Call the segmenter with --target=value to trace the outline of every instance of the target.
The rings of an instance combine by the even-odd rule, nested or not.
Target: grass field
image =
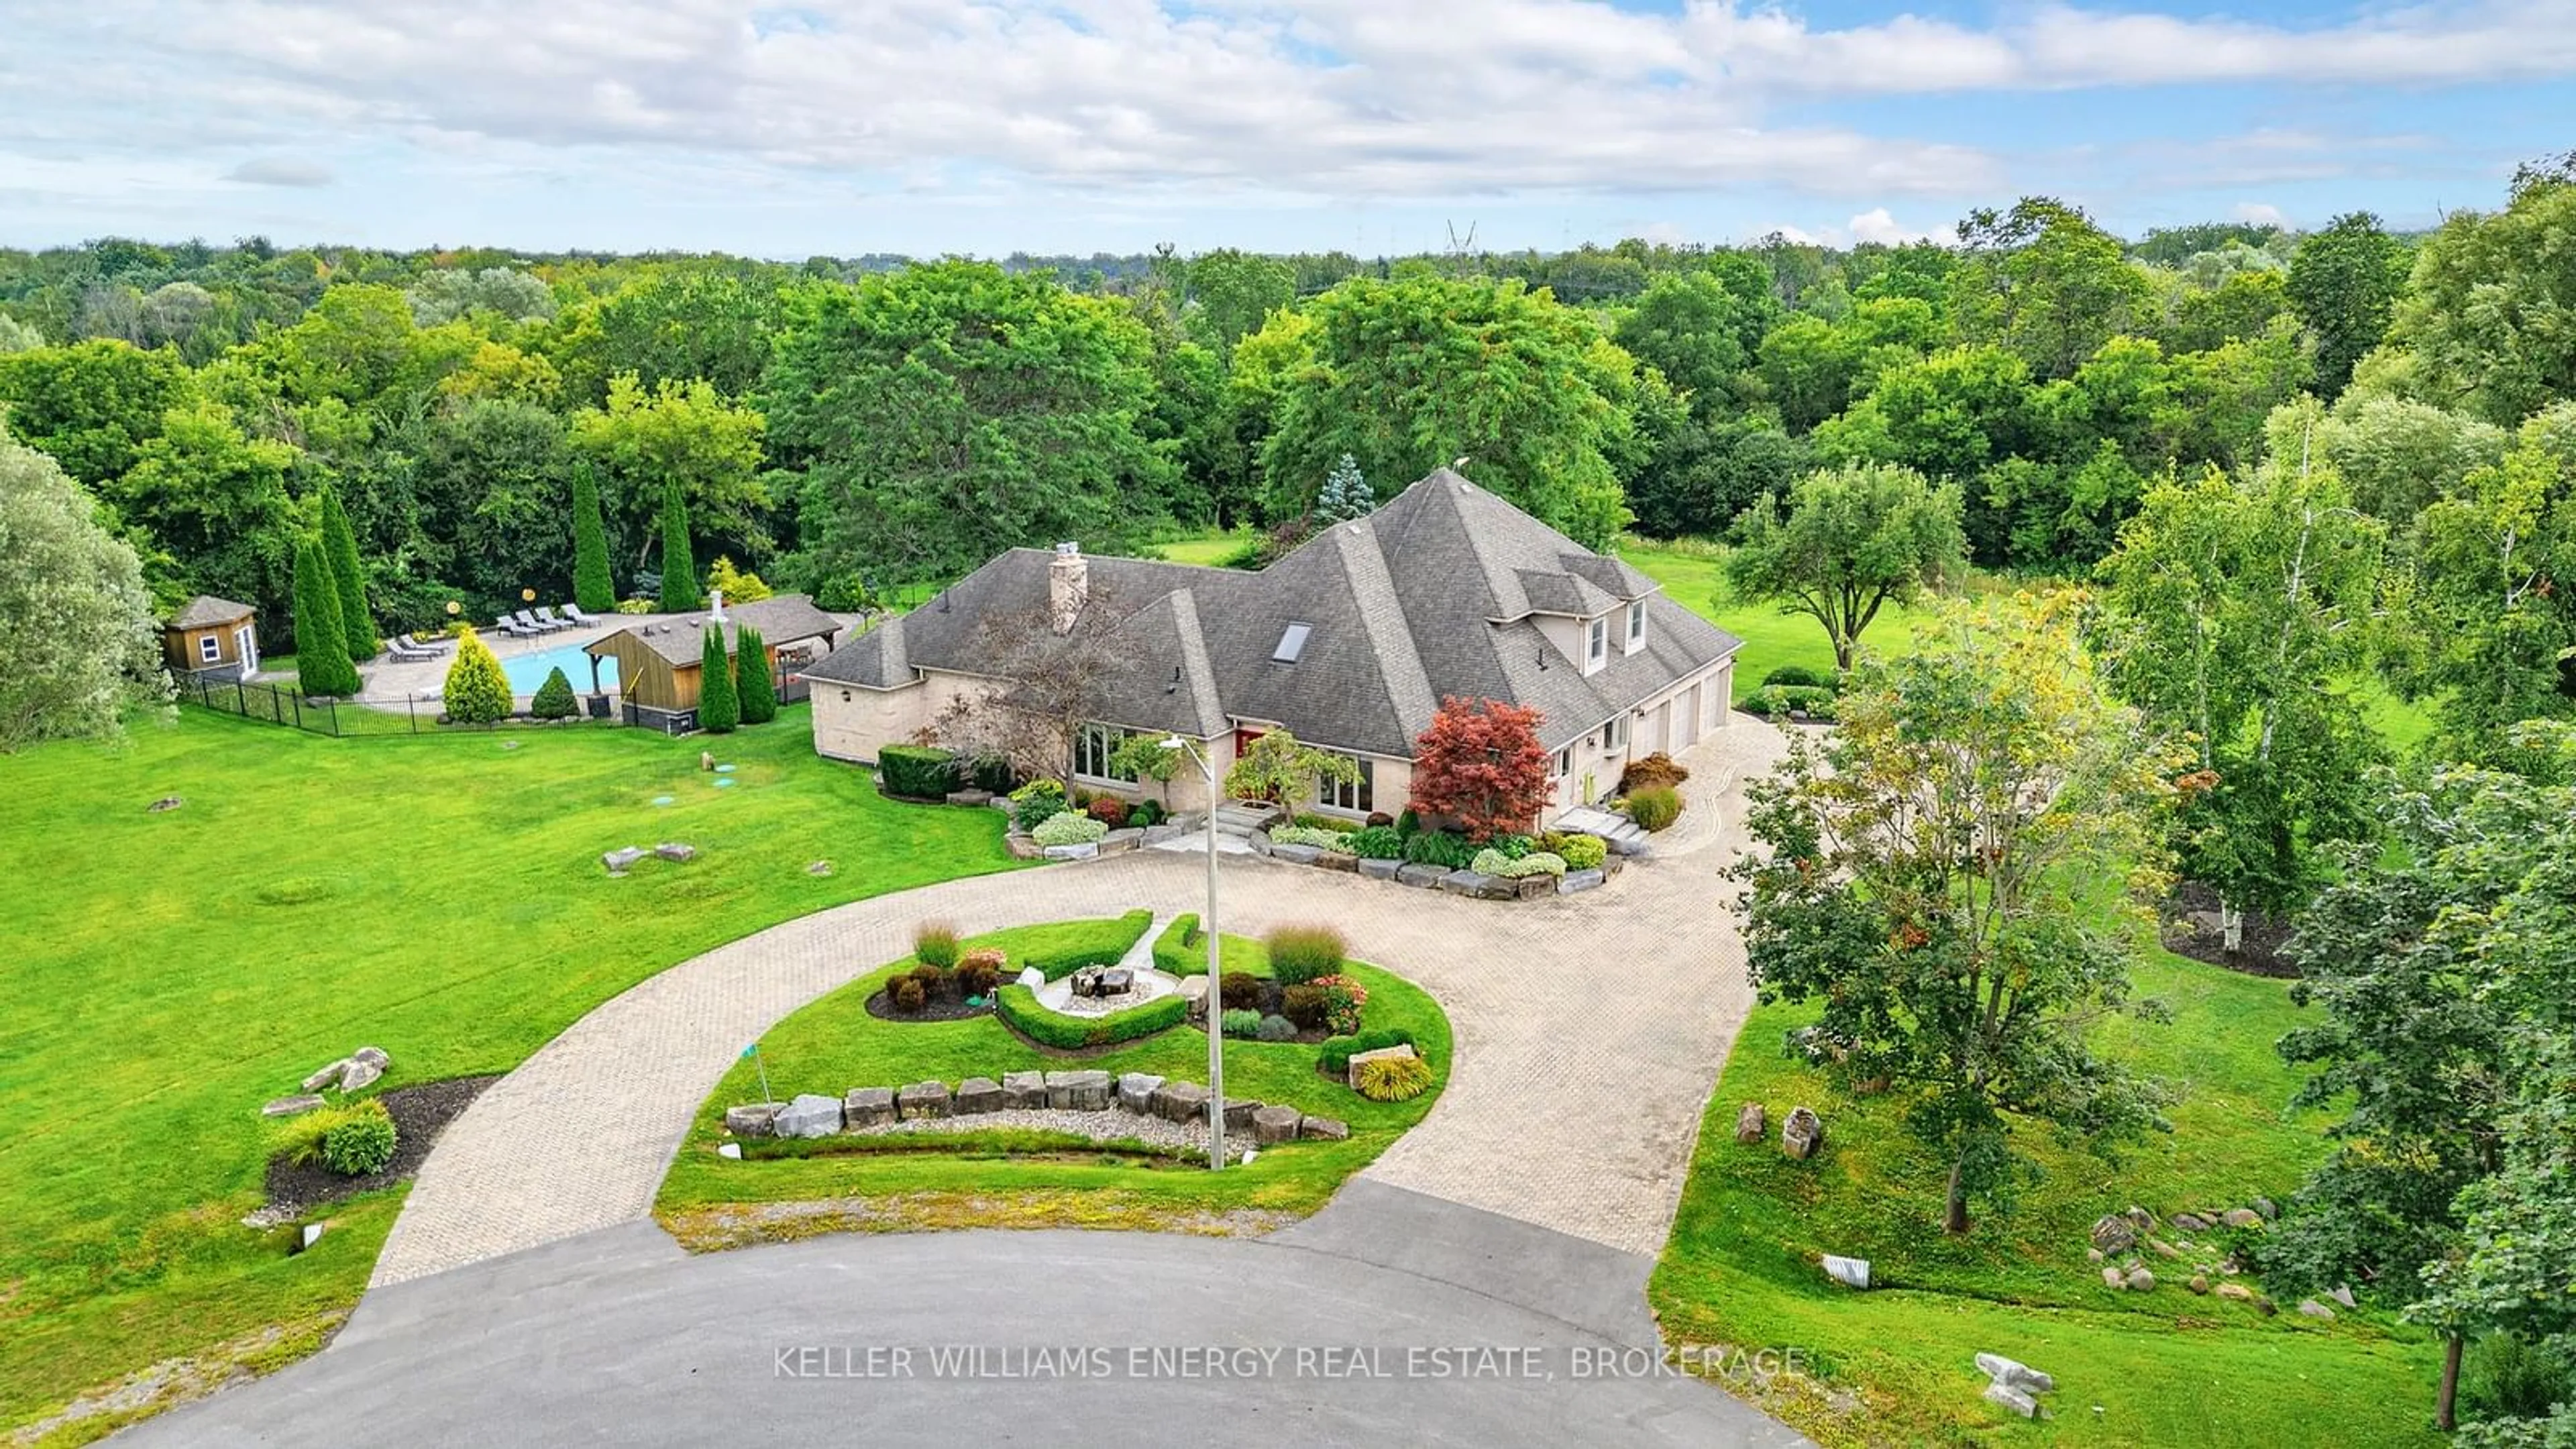
[[[1817,1398],[1783,1395],[1771,1406],[1825,1444],[2014,1443],[2162,1446],[2427,1444],[2438,1347],[2369,1304],[2329,1324],[2188,1292],[2192,1262],[2149,1258],[2161,1282],[2150,1294],[2108,1290],[2087,1255],[2089,1224],[2136,1203],[2164,1217],[2195,1206],[2238,1207],[2261,1195],[2284,1201],[2325,1149],[2318,1116],[2284,1111],[2296,1081],[2271,1046],[2300,1017],[2281,982],[2240,975],[2156,952],[2135,972],[2139,990],[2174,1007],[2169,1025],[2119,1019],[2102,1029],[2118,1054],[2180,1088],[2173,1126],[2111,1166],[2055,1147],[2044,1128],[2025,1126],[2020,1145],[2044,1162],[2047,1176],[2007,1215],[1983,1213],[1962,1239],[1939,1228],[1944,1166],[1904,1134],[1893,1097],[1847,1098],[1782,1048],[1783,1034],[1813,1018],[1812,1008],[1764,1006],[1745,1025],[1711,1104],[1673,1234],[1649,1288],[1669,1340],[1801,1348],[1864,1406],[1839,1413]],[[2023,1426],[1982,1402],[1972,1356],[1982,1350],[2017,1358],[2057,1376],[2049,1423]],[[1776,1123],[1802,1102],[1824,1115],[1828,1144],[1814,1161],[1795,1164],[1777,1150]],[[1859,1295],[1829,1283],[1816,1264],[1823,1252],[1868,1258],[1879,1287]],[[1735,1111],[1746,1100],[1766,1103],[1775,1131],[1760,1147],[1734,1143]]]
[[[1317,1210],[1345,1178],[1369,1163],[1431,1109],[1452,1059],[1448,1022],[1432,997],[1387,971],[1354,963],[1348,971],[1369,991],[1364,1026],[1408,1028],[1435,1071],[1435,1089],[1407,1103],[1375,1104],[1315,1071],[1315,1046],[1230,1040],[1225,1047],[1226,1093],[1347,1121],[1348,1141],[1305,1141],[1264,1149],[1253,1164],[1213,1174],[1193,1166],[1020,1144],[933,1152],[879,1152],[761,1161],[727,1161],[715,1153],[726,1106],[760,1099],[754,1064],[740,1062],[708,1100],[661,1190],[656,1212],[684,1241],[703,1248],[798,1230],[743,1230],[743,1204],[832,1202],[831,1217],[799,1220],[810,1227],[1082,1226],[1194,1231],[1260,1228]],[[1038,1052],[989,1015],[950,1022],[893,1022],[868,1015],[863,1004],[890,976],[915,964],[907,957],[791,1014],[762,1039],[770,1090],[782,1097],[807,1090],[837,1096],[856,1086],[889,1086],[1032,1069],[1138,1071],[1199,1082],[1206,1081],[1206,1036],[1185,1026],[1078,1059]],[[965,944],[1003,948],[1016,970],[1028,952],[1097,942],[1118,950],[1134,930],[1111,918],[1001,931]],[[1229,936],[1222,939],[1226,970],[1269,974],[1259,942]]]
[[[803,706],[731,739],[670,740],[642,730],[556,728],[340,741],[196,711],[136,723],[121,747],[55,744],[0,761],[0,937],[11,944],[0,974],[16,1007],[0,1027],[0,1224],[0,1429],[25,1424],[81,1391],[172,1356],[293,1357],[359,1295],[400,1193],[351,1203],[315,1252],[289,1259],[282,1234],[256,1235],[238,1221],[260,1203],[267,1137],[257,1110],[314,1068],[367,1043],[392,1054],[385,1087],[510,1068],[601,1000],[680,960],[773,923],[852,899],[1010,865],[993,812],[923,810],[882,801],[864,772],[816,758]],[[665,839],[695,843],[697,861],[605,878],[600,852]],[[700,772],[702,748],[738,767],[728,776]],[[146,804],[175,794],[182,808],[147,814]]]

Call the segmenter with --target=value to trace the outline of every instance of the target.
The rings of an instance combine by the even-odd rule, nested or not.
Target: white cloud
[[[1851,218],[1845,231],[1854,242],[1877,243],[1892,246],[1912,242],[1934,239],[1941,234],[1933,230],[1906,227],[1897,222],[1886,207],[1879,207]]]
[[[225,173],[225,180],[252,185],[307,188],[328,186],[334,181],[334,175],[330,168],[319,163],[291,158],[273,157],[245,161]]]
[[[2240,202],[2233,209],[2234,220],[2256,225],[2273,226],[2288,226],[2288,219],[2280,208],[2269,203]]]

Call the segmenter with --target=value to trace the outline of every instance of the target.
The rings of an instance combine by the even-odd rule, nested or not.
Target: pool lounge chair
[[[398,637],[387,644],[386,657],[397,663],[422,663],[434,661],[438,656],[427,651],[411,647],[404,642],[404,637]]]
[[[494,616],[497,627],[514,637],[535,637],[544,631],[522,625],[506,615]]]
[[[569,602],[562,607],[564,615],[578,625],[585,627],[595,627],[602,621],[596,616],[588,615],[575,604]]]
[[[541,634],[553,632],[558,628],[567,627],[559,624],[547,624],[536,619],[528,609],[516,610],[514,616],[520,624]]]
[[[578,622],[570,619],[557,617],[550,607],[540,606],[535,611],[537,617],[540,622],[559,628],[573,628],[580,627]]]
[[[435,657],[442,655],[452,647],[451,641],[441,639],[424,641],[409,633],[403,633],[397,636],[396,641],[403,649]]]

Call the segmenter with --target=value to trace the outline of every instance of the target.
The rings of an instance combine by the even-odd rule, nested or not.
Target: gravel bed
[[[1207,1136],[1204,1123],[1183,1124],[1129,1113],[1122,1110],[1090,1111],[1022,1108],[946,1118],[910,1118],[860,1129],[848,1135],[871,1136],[906,1134],[951,1134],[999,1128],[1044,1130],[1076,1135],[1103,1142],[1133,1139],[1176,1152],[1206,1152]]]

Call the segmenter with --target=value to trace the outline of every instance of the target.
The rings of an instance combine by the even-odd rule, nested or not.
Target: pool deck
[[[454,652],[451,647],[429,662],[395,662],[389,654],[360,666],[361,688],[356,699],[363,704],[400,710],[407,702],[439,699]],[[490,628],[478,629],[478,635],[500,660],[585,646],[622,628],[700,615],[660,614],[621,614],[596,626],[559,630],[534,638],[515,637]],[[587,671],[566,670],[576,691],[586,695],[591,689]],[[845,627],[837,641],[846,641],[859,623],[858,615],[835,614]]]

